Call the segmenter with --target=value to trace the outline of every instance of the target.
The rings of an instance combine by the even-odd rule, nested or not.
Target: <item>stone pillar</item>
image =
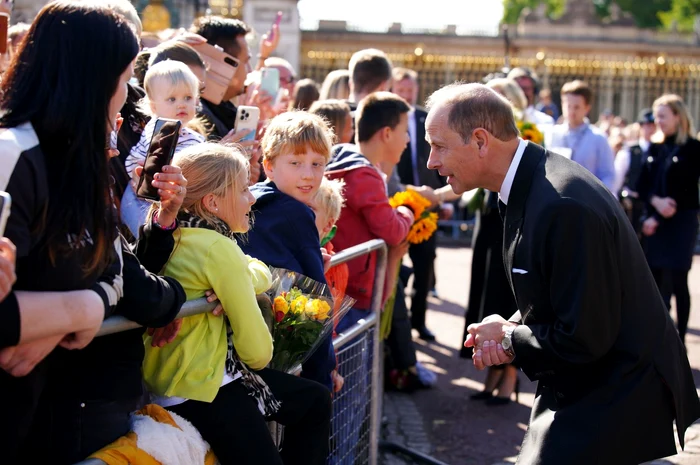
[[[283,15],[280,26],[281,40],[274,54],[289,61],[299,73],[301,64],[300,55],[301,41],[300,20],[296,0],[246,0],[243,7],[243,19],[255,32],[255,42],[250,45],[256,48],[250,51],[253,55],[257,54],[257,48],[261,36],[269,31],[278,11],[282,11]],[[252,61],[255,62],[255,56]]]

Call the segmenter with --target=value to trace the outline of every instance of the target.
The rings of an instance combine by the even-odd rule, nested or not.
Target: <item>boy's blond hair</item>
[[[321,210],[334,220],[334,224],[340,218],[341,212],[345,202],[344,194],[345,182],[341,179],[336,179],[332,180],[324,177],[314,199],[315,208]]]
[[[261,146],[263,154],[263,160],[272,161],[282,153],[291,153],[296,155],[305,153],[310,150],[325,157],[326,161],[330,160],[330,155],[334,134],[321,117],[305,111],[290,111],[279,115],[272,119],[261,141]]]

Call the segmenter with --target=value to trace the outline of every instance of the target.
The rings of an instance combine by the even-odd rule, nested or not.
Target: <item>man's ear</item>
[[[389,140],[392,134],[392,130],[389,126],[385,126],[380,130],[381,132],[381,138],[382,142],[385,142]]]
[[[490,134],[485,129],[481,128],[476,128],[472,133],[472,139],[476,144],[479,151],[479,156],[485,156],[487,151],[489,142]]]
[[[390,79],[389,79],[381,84],[378,88],[377,91],[390,91],[392,84],[393,81],[391,77]]]

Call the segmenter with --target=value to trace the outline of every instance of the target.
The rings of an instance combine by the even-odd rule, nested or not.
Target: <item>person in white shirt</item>
[[[549,134],[545,134],[545,146],[550,150],[571,159],[586,168],[598,178],[612,193],[615,189],[614,154],[608,142],[607,136],[597,128],[589,123],[586,118],[591,108],[593,93],[589,86],[583,81],[577,80],[564,84],[561,91],[563,116],[565,123],[553,127]]]
[[[524,111],[524,120],[537,125],[541,132],[545,133],[551,129],[555,124],[555,120],[550,116],[545,113],[540,111],[535,108],[535,96],[539,91],[539,85],[536,74],[532,71],[526,68],[517,67],[510,71],[507,77],[514,80],[521,88],[527,99],[527,106]]]
[[[645,209],[644,202],[640,200],[637,190],[637,183],[643,168],[651,142],[651,138],[657,130],[652,109],[648,108],[641,111],[637,120],[640,130],[638,142],[624,147],[617,153],[614,161],[615,173],[615,190],[632,224],[638,232],[641,226],[641,218]]]
[[[206,140],[203,134],[191,128],[193,127],[203,132],[203,128],[197,128],[196,111],[199,99],[200,81],[186,64],[178,61],[168,60],[152,65],[146,73],[144,83],[146,98],[144,104],[153,116],[145,128],[137,145],[133,147],[125,162],[126,171],[133,180],[136,168],[144,163],[154,130],[157,118],[164,118],[179,120],[182,124],[175,153],[187,147],[201,143]],[[121,221],[127,226],[134,236],[138,237],[140,226],[144,224],[151,202],[136,197],[133,182],[129,188],[125,189],[120,208]]]

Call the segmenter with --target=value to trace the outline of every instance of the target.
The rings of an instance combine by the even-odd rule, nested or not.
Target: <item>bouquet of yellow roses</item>
[[[272,301],[271,316],[265,318],[271,322],[271,331],[274,343],[274,351],[269,367],[277,370],[289,372],[307,360],[317,348],[323,339],[329,335],[337,322],[348,312],[356,300],[346,296],[335,296],[342,301],[336,307],[328,286],[298,273],[283,269],[271,268],[272,278],[272,286],[267,293]]]

